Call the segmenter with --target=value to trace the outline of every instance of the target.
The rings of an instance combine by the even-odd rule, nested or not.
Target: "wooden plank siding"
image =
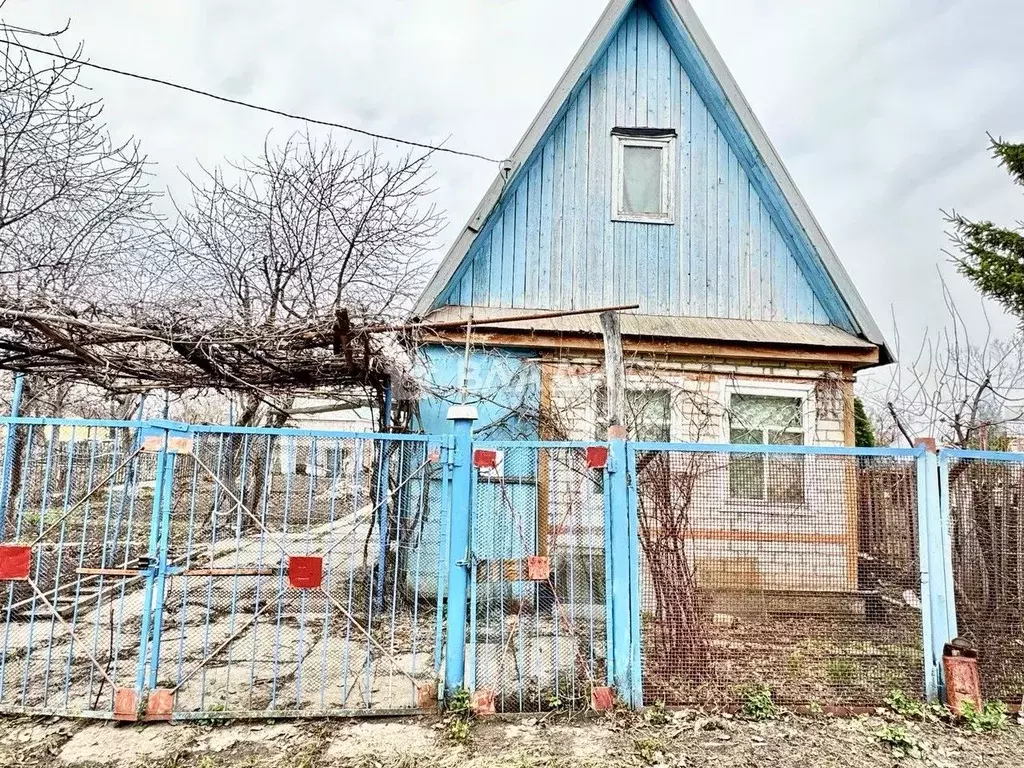
[[[462,304],[486,307],[574,309],[637,302],[641,313],[829,324],[829,318],[775,220],[654,19],[642,3],[632,9],[571,97],[550,131],[509,186],[435,306]],[[611,129],[616,126],[676,128],[675,221],[674,225],[611,221]]]

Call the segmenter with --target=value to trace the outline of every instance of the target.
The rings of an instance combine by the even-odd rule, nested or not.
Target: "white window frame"
[[[804,438],[802,445],[814,445],[816,430],[815,391],[813,382],[805,385],[785,382],[724,382],[722,396],[723,411],[720,427],[720,436],[723,444],[731,444],[731,399],[733,394],[801,399],[801,424]],[[727,510],[757,511],[774,510],[789,512],[805,512],[813,506],[815,491],[805,471],[803,502],[798,504],[760,500],[732,498],[729,487],[729,469],[725,473],[723,491]]]
[[[803,445],[814,445],[815,425],[814,383],[798,384],[787,382],[755,381],[723,381],[722,403],[724,408],[720,434],[721,443],[730,444],[730,429],[731,398],[733,394],[787,398],[800,398],[802,402],[802,424],[804,435]]]
[[[670,135],[653,137],[612,134],[613,147],[612,160],[613,189],[611,219],[617,221],[668,224],[675,224],[675,184],[676,174],[672,171],[675,167],[675,152],[676,136]],[[625,147],[645,147],[662,149],[661,193],[663,212],[656,214],[635,213],[623,211],[624,175],[623,151]]]
[[[628,392],[651,392],[666,393],[668,397],[668,442],[676,441],[678,428],[675,410],[674,386],[669,382],[660,381],[652,382],[632,382],[627,378],[625,382],[625,389],[624,396],[628,398]],[[596,429],[601,421],[601,411],[598,398],[605,381],[603,376],[593,380],[590,389],[591,406],[590,411],[590,420]],[[595,435],[591,439],[603,441],[605,436]],[[636,435],[630,434],[629,439],[636,441]]]
[[[644,381],[631,381],[626,377],[624,397],[631,391],[655,392],[668,394],[668,443],[678,439],[678,426],[676,416],[676,401],[675,388],[671,382],[663,381],[648,382]],[[606,386],[605,376],[601,374],[595,377],[591,377],[588,383],[589,401],[587,420],[593,427],[595,433],[601,421],[601,409],[598,401],[602,388]],[[581,497],[584,510],[590,505],[598,503],[594,499],[603,495],[603,486],[585,479],[581,486]],[[599,434],[582,435],[585,441],[604,442],[607,436]],[[630,431],[629,440],[636,441],[636,436]]]

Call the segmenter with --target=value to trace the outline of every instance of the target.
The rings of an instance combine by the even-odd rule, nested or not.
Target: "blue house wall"
[[[535,413],[539,405],[540,376],[535,352],[518,350],[475,349],[469,355],[466,403],[476,406],[478,413],[473,435],[479,440],[536,440],[539,436]],[[532,551],[537,529],[537,453],[529,449],[515,448],[503,452],[504,481],[481,481],[476,484],[472,533],[474,556],[484,559],[521,557]],[[460,402],[465,359],[464,350],[437,345],[421,348],[417,372],[426,389],[413,424],[414,430],[429,434],[447,434],[453,430],[447,418],[447,408]],[[426,489],[421,489],[419,480],[410,484],[410,499],[426,498],[421,533],[415,540],[411,557],[418,567],[407,574],[410,588],[417,582],[420,596],[431,598],[438,582],[439,553],[445,552],[447,533],[442,526],[446,490],[439,467],[428,477]]]
[[[590,310],[608,305],[637,304],[639,314],[831,325],[878,347],[875,359],[847,351],[851,365],[889,361],[883,337],[688,4],[673,0],[614,0],[510,160],[507,178],[500,175],[416,304],[415,316],[429,320],[431,311],[446,306],[473,306],[477,325],[488,309]],[[473,557],[498,562],[533,552],[539,517],[552,513],[541,490],[562,482],[529,449],[510,448],[500,472],[476,475],[472,540]],[[477,347],[468,357],[466,402],[478,407],[477,440],[537,439],[540,399],[540,350],[525,350]],[[675,134],[671,224],[612,219],[614,128],[672,129]],[[454,334],[451,345],[422,348],[420,378],[426,382],[413,428],[433,435],[451,431],[446,409],[462,400],[464,354]],[[814,346],[832,334],[790,327],[769,344]],[[419,546],[434,563],[445,533],[438,529]],[[570,367],[545,380],[547,397],[576,373]],[[550,347],[561,342],[551,333],[541,333],[534,342],[520,332],[515,342]],[[736,344],[751,342],[739,324],[702,324],[737,333]],[[773,348],[762,353],[774,363],[790,359]],[[593,358],[599,348],[580,345],[573,352]],[[715,339],[696,336],[716,357]],[[430,487],[430,498],[443,498],[440,487]],[[834,362],[818,354],[809,364]]]
[[[472,305],[486,307],[573,309],[638,302],[641,313],[850,325],[826,290],[815,292],[793,238],[774,211],[770,193],[750,178],[731,141],[729,129],[719,125],[676,53],[685,42],[671,44],[652,11],[659,5],[639,2],[633,6],[574,91],[547,134],[507,188],[462,263],[434,305]],[[677,130],[675,224],[611,221],[611,131],[613,127],[673,128]]]
[[[467,379],[467,404],[476,406],[479,414],[474,429],[475,436],[482,440],[538,439],[537,421],[532,416],[539,406],[540,375],[535,352],[505,349],[476,349],[470,352]],[[460,348],[437,345],[422,347],[416,373],[425,388],[412,427],[417,431],[429,434],[444,434],[452,431],[447,416],[449,406],[460,403],[464,363],[464,351]]]

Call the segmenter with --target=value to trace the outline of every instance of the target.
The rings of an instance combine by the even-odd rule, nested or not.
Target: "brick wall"
[[[798,396],[806,400],[804,426],[806,443],[816,445],[853,445],[853,380],[849,369],[784,367],[776,364],[762,366],[736,362],[694,363],[666,361],[634,360],[627,363],[627,388],[666,389],[671,399],[671,440],[686,442],[727,442],[727,425],[725,416],[729,392],[749,392]],[[601,425],[595,390],[604,383],[604,373],[600,363],[591,359],[548,359],[543,364],[548,367],[545,378],[549,391],[541,396],[558,425],[555,435],[567,439],[594,439]]]
[[[698,581],[715,590],[733,582],[734,588],[764,591],[850,592],[856,589],[856,500],[851,460],[844,457],[807,457],[805,461],[805,499],[799,506],[744,503],[730,498],[727,454],[712,455],[694,492],[687,550],[697,568]],[[727,403],[730,392],[795,396],[803,398],[805,443],[816,445],[852,445],[853,377],[849,370],[722,362],[703,364],[682,362],[633,360],[627,363],[627,388],[662,389],[669,394],[671,406],[671,442],[728,443]],[[582,359],[545,361],[546,402],[561,430],[555,437],[578,440],[601,439],[600,413],[594,400],[605,375],[599,362]]]

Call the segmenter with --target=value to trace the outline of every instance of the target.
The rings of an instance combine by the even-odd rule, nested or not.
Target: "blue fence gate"
[[[4,639],[0,654],[0,709],[6,712],[92,715],[122,719],[166,719],[404,712],[434,705],[441,655],[443,591],[438,587],[448,559],[443,540],[447,528],[449,438],[177,425],[172,423],[4,418],[7,450],[1,492],[0,576],[4,594]]]
[[[35,420],[6,423],[7,456],[0,492],[3,508],[0,531],[4,549],[0,575],[12,580],[3,582],[3,644],[0,650],[0,704],[5,711],[43,713],[113,713],[115,691],[135,691],[147,663],[148,614],[153,585],[153,542],[158,520],[150,499],[158,473],[158,457],[143,450],[130,425],[122,423],[75,424]]]
[[[592,688],[610,683],[608,601],[611,574],[606,567],[609,529],[606,524],[605,481],[606,447],[586,443],[516,442],[476,442],[473,446],[473,481],[471,503],[469,612],[466,685],[470,690],[487,692],[497,711],[543,711],[555,709],[584,709],[590,704]]]

